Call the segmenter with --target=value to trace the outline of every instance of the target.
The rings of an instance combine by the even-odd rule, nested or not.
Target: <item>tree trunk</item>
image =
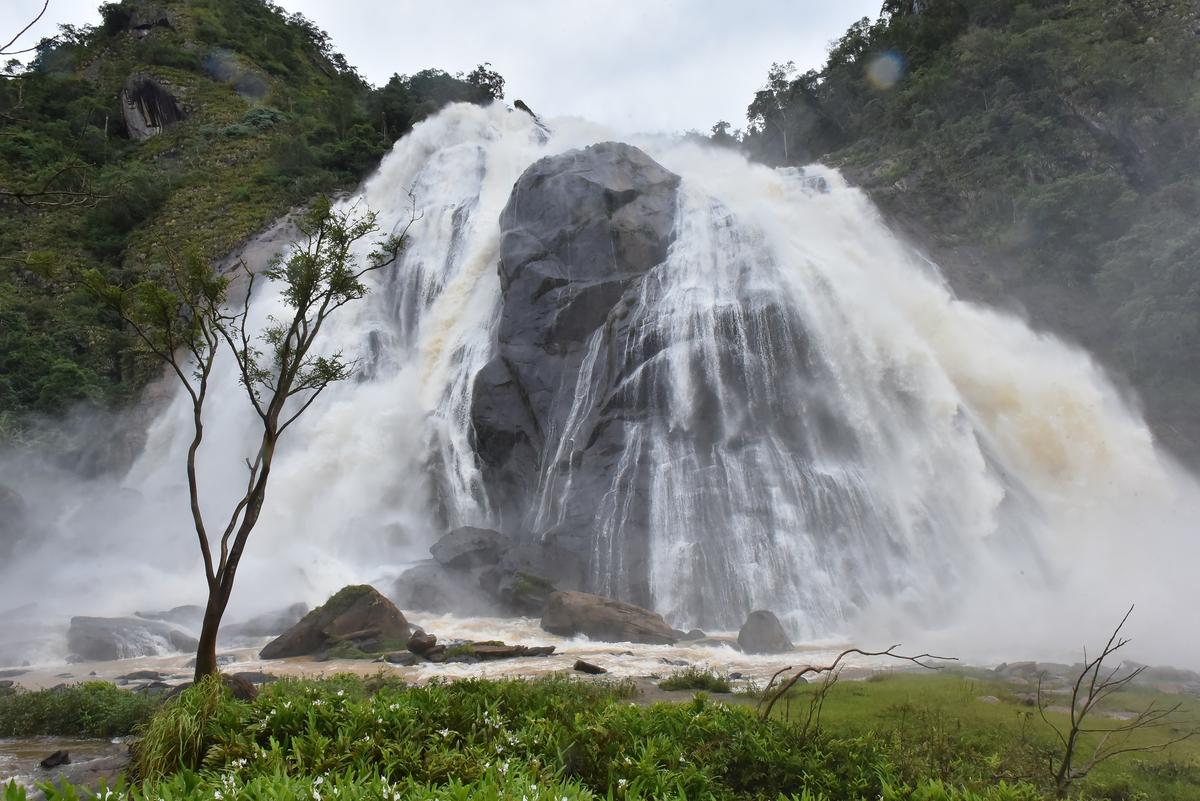
[[[221,600],[221,591],[219,585],[210,589],[209,597],[204,616],[197,651],[194,675],[194,681],[198,682],[204,677],[217,674],[219,670],[216,653],[217,639],[221,620],[223,615],[225,605]]]

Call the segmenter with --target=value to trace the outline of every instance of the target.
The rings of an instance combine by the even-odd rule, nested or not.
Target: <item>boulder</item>
[[[511,539],[505,535],[493,530],[468,526],[464,526],[453,530],[438,540],[429,550],[437,562],[447,567],[465,569],[496,564],[512,544]]]
[[[754,654],[774,654],[787,652],[793,650],[793,646],[777,617],[771,612],[764,610],[757,610],[751,612],[739,632],[737,642],[743,652]]]
[[[278,636],[299,622],[309,611],[309,606],[301,601],[287,607],[253,617],[245,621],[222,627],[220,634],[222,639],[237,637],[255,638],[259,637]]]
[[[484,593],[473,572],[447,567],[432,559],[414,565],[400,576],[393,587],[392,596],[398,606],[405,609],[464,615],[480,615],[495,611],[497,604]]]
[[[560,530],[522,531],[521,543],[552,540],[585,564],[580,575],[614,575],[607,564],[588,566],[586,560],[615,558],[627,566],[648,564],[647,537],[622,536],[618,555],[597,546],[596,511],[610,488],[625,442],[626,422],[650,411],[644,398],[634,403],[617,389],[634,366],[626,359],[651,358],[651,354],[630,354],[625,327],[647,273],[665,261],[674,228],[679,178],[632,145],[605,142],[538,160],[520,176],[500,217],[499,273],[502,297],[494,358],[475,376],[471,413],[473,441],[486,491],[503,530],[515,530],[533,517],[528,504],[544,497],[559,498],[567,507],[544,517],[557,521]],[[649,602],[648,584],[643,567],[615,576],[620,596]],[[550,563],[551,572],[529,571],[562,586],[574,586],[558,569],[573,565]],[[579,373],[585,362],[606,367]],[[576,410],[577,397],[587,399],[589,406]],[[569,478],[570,493],[556,494]],[[645,510],[639,506],[631,511],[639,519]],[[598,333],[600,353],[593,353]]]
[[[71,654],[81,661],[105,661],[167,654],[182,651],[195,651],[199,642],[188,633],[165,622],[135,618],[108,618],[79,616],[71,618],[68,634],[68,646]]]
[[[408,641],[407,646],[408,651],[418,655],[423,654],[429,651],[437,645],[437,639],[436,635],[427,633],[421,630],[418,630],[413,633]]]
[[[352,646],[364,652],[374,652],[403,649],[411,635],[411,628],[404,616],[394,604],[369,585],[356,585],[343,588],[324,604],[308,613],[294,626],[264,647],[260,654],[265,660],[316,654],[340,645]]]
[[[544,610],[546,601],[557,589],[551,580],[542,576],[520,571],[507,572],[499,568],[491,568],[481,573],[479,579],[480,587],[495,599],[507,611],[514,614],[526,616],[540,616]]]
[[[564,636],[584,635],[592,639],[613,642],[633,642],[655,644],[672,644],[676,641],[673,629],[656,613],[634,605],[601,596],[581,592],[561,591],[551,594],[547,601],[541,624],[544,630]]]
[[[592,675],[606,674],[608,670],[602,667],[582,660],[577,660],[573,666],[573,670]]]

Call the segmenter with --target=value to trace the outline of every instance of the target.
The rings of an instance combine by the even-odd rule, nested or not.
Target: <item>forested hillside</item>
[[[372,88],[332,47],[328,36],[307,19],[260,0],[125,0],[102,6],[103,23],[95,28],[64,27],[57,38],[40,42],[28,67],[11,60],[0,83],[0,439],[21,435],[31,413],[57,414],[84,400],[104,404],[131,397],[157,367],[138,358],[130,337],[77,283],[81,270],[94,267],[119,284],[150,274],[168,259],[193,250],[208,258],[220,257],[292,206],[320,193],[352,187],[410,125],[451,101],[486,101],[503,94],[503,78],[483,66],[463,77],[433,69],[392,79],[382,88]]]
[[[887,216],[941,263],[952,285],[963,295],[1025,309],[1035,323],[1083,344],[1135,387],[1162,442],[1192,463],[1200,463],[1200,125],[1200,7],[1192,0],[886,0],[879,20],[862,19],[832,46],[824,68],[799,75],[790,65],[777,65],[749,107],[750,129],[742,144],[768,164],[802,164],[818,159],[840,167],[871,194]]]

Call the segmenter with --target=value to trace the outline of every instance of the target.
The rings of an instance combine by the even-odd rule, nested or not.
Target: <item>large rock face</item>
[[[261,658],[270,659],[316,654],[345,643],[365,652],[398,650],[404,647],[411,635],[411,628],[404,616],[394,604],[368,585],[357,585],[343,588],[323,605],[305,615],[297,624],[262,649]]]
[[[607,489],[625,437],[619,422],[626,414],[648,414],[647,404],[611,395],[622,369],[595,369],[617,355],[626,339],[627,311],[635,303],[643,277],[666,258],[674,226],[679,179],[636,148],[625,144],[604,143],[536,161],[519,179],[501,216],[500,275],[503,297],[496,356],[476,377],[472,410],[475,444],[488,493],[506,531],[583,556],[591,553],[596,501]],[[555,516],[554,527],[538,518],[538,488],[546,489],[543,473],[570,464],[573,496],[579,502]],[[647,603],[646,577],[634,571],[622,576],[620,586],[600,586],[600,577],[620,574],[599,565],[586,565],[588,587]],[[645,564],[646,537],[635,535],[611,546],[622,550],[622,562]],[[587,440],[569,442],[570,450],[558,447],[568,426],[588,433]],[[581,393],[596,402],[571,417]]]
[[[564,636],[584,635],[592,639],[613,642],[631,642],[655,644],[674,644],[677,639],[675,632],[658,614],[634,605],[595,595],[579,592],[554,592],[547,601],[541,624],[546,631]]]
[[[103,661],[161,655],[177,651],[194,651],[197,647],[198,641],[189,634],[166,622],[139,618],[109,618],[78,616],[71,619],[68,634],[68,646],[72,655],[84,661]]]

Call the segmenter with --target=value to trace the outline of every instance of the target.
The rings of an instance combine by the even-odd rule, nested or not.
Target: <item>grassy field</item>
[[[1050,759],[1059,746],[1056,735],[1032,703],[1035,687],[947,674],[879,674],[866,681],[844,681],[833,687],[825,701],[820,721],[824,733],[838,737],[881,737],[899,774],[909,780],[922,776],[964,786],[982,786],[999,780],[1031,782],[1042,786],[1048,776]],[[1099,765],[1081,785],[1082,797],[1118,801],[1195,801],[1200,798],[1200,736],[1156,752],[1123,754]],[[1125,714],[1143,709],[1152,701],[1167,707],[1179,703],[1178,726],[1133,733],[1129,746],[1152,745],[1200,726],[1200,698],[1138,689],[1113,695],[1101,709],[1096,728],[1118,726]],[[803,718],[815,687],[799,687],[776,706],[775,716],[782,720]],[[1065,731],[1069,727],[1068,698],[1063,694],[1047,695],[1047,719]],[[1082,753],[1089,754],[1099,735],[1084,738]]]
[[[176,801],[404,799],[713,799],[797,799],[801,801],[1036,801],[1053,797],[1049,763],[1055,751],[1055,735],[1022,696],[1028,688],[946,674],[892,675],[841,683],[830,690],[818,729],[797,726],[814,688],[800,687],[776,707],[772,720],[759,720],[752,693],[710,695],[693,687],[713,681],[682,673],[673,684],[687,686],[660,703],[661,686],[642,694],[638,684],[557,676],[532,680],[472,680],[411,686],[384,674],[370,680],[346,675],[318,681],[287,680],[268,685],[252,703],[234,701],[222,685],[211,681],[189,689],[147,717],[112,688],[89,683],[74,691],[97,699],[73,699],[90,712],[73,721],[58,689],[0,699],[0,719],[8,735],[92,732],[100,708],[106,733],[117,734],[121,723],[139,735],[129,780],[112,789],[120,797]],[[1109,762],[1072,790],[1072,798],[1094,801],[1196,801],[1200,796],[1200,742],[1188,741],[1161,753],[1128,754]],[[1183,716],[1194,721],[1200,709],[1198,700],[1139,691],[1114,698],[1109,713],[1179,700]],[[46,788],[49,801],[76,799],[81,788]],[[24,791],[14,786],[5,791],[5,801],[24,801]]]

